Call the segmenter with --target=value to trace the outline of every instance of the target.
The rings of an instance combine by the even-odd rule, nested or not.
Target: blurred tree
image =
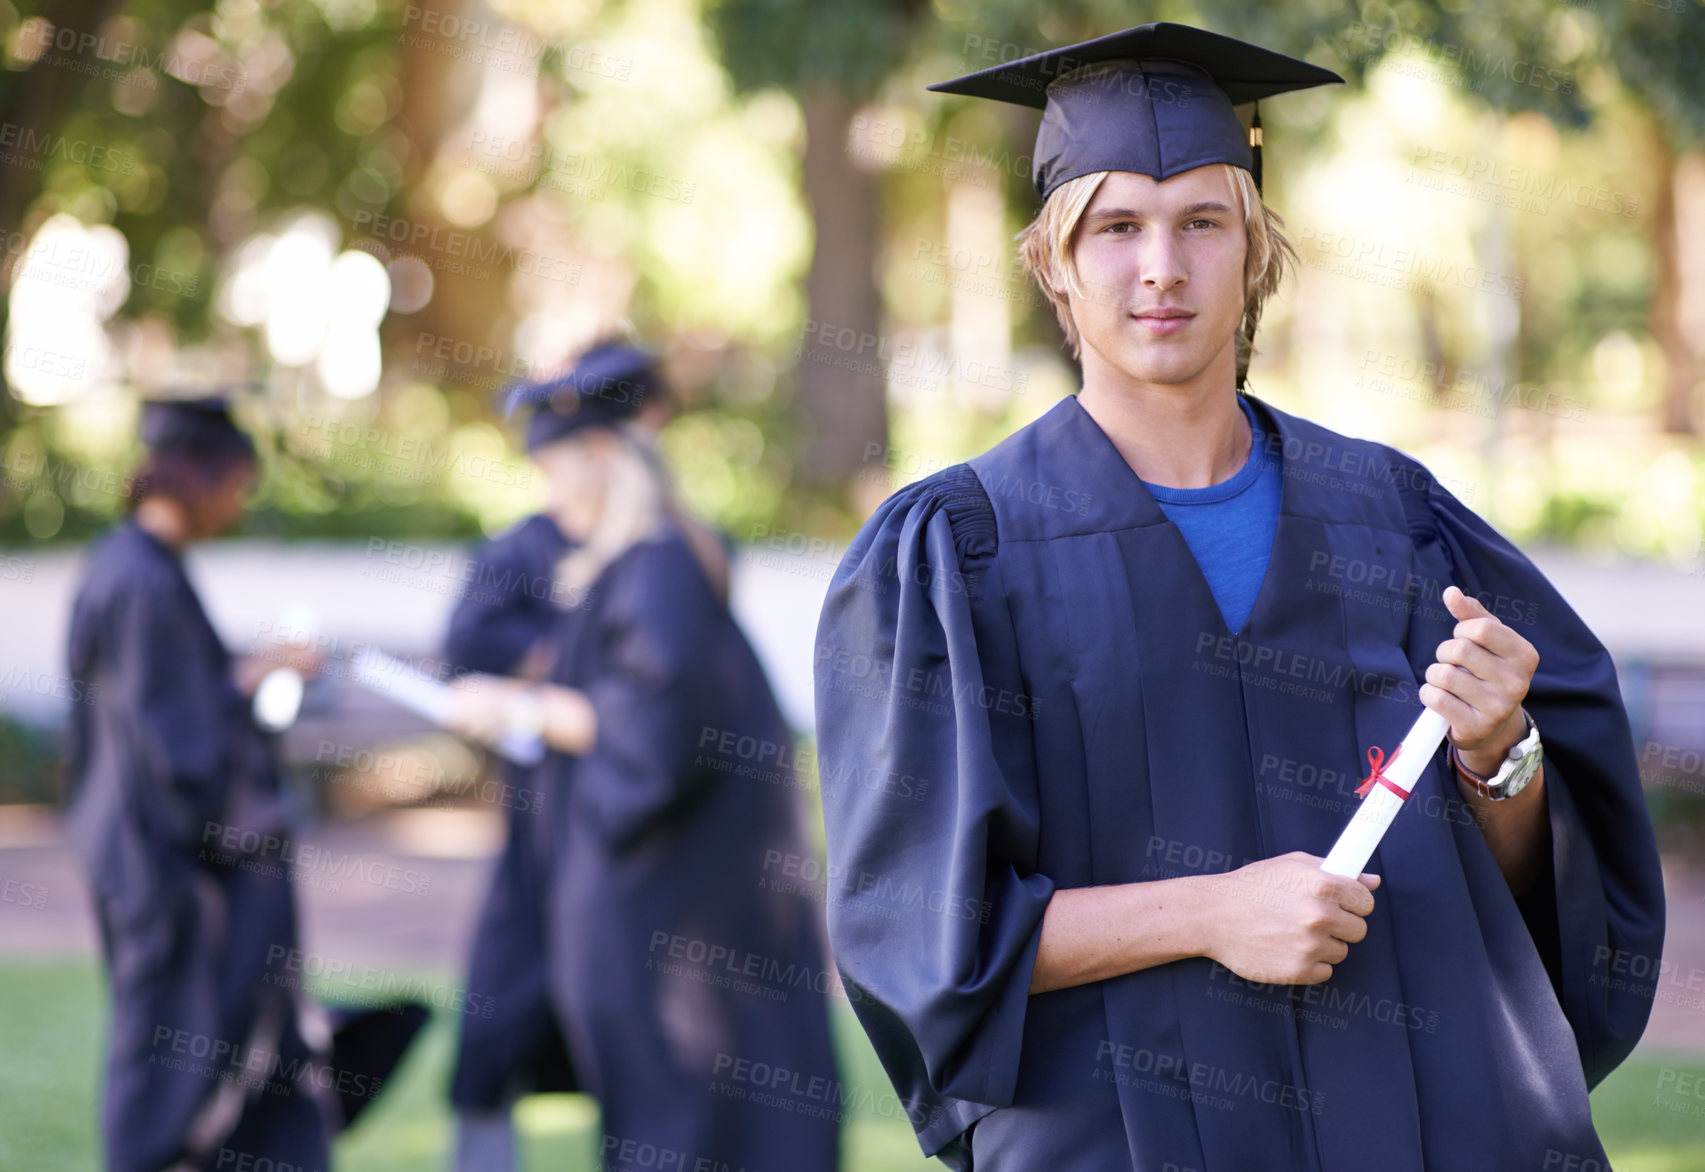
[[[1705,367],[1705,227],[1705,73],[1694,67],[1705,41],[1705,10],[1694,0],[1505,0],[1485,9],[1450,0],[1306,0],[1285,7],[1207,0],[1140,16],[1112,0],[866,0],[826,6],[795,0],[701,0],[669,8],[688,18],[664,31],[658,3],[508,0],[495,18],[476,0],[448,0],[431,8],[437,30],[399,0],[201,0],[25,0],[17,10],[0,0],[0,122],[38,146],[5,159],[0,216],[7,253],[0,293],[12,282],[28,236],[55,213],[118,228],[129,244],[132,281],[116,321],[127,346],[252,348],[212,307],[217,277],[235,249],[282,210],[313,206],[381,258],[425,253],[435,288],[418,312],[386,319],[387,374],[446,386],[431,411],[406,426],[394,419],[394,383],[360,410],[391,430],[468,428],[489,416],[482,392],[513,366],[513,340],[528,319],[556,339],[585,331],[560,298],[499,296],[446,249],[411,247],[376,228],[385,216],[407,233],[470,239],[476,255],[533,245],[586,267],[577,289],[656,336],[695,332],[701,385],[718,388],[715,415],[743,414],[740,426],[705,426],[705,482],[722,509],[752,510],[748,481],[711,473],[735,449],[800,526],[867,465],[872,446],[886,444],[885,332],[936,328],[947,285],[916,298],[909,317],[876,281],[904,231],[951,235],[953,188],[919,159],[893,164],[846,149],[856,111],[878,101],[930,140],[999,141],[963,103],[922,94],[906,67],[930,81],[1158,16],[1198,22],[1333,66],[1356,83],[1390,53],[1422,52],[1451,70],[1494,111],[1535,111],[1565,129],[1630,94],[1647,112],[1660,175],[1638,225],[1650,233],[1649,331],[1664,355],[1664,422],[1675,432],[1700,429],[1697,387]],[[24,478],[63,537],[86,532],[106,516],[62,488],[54,415],[0,394],[0,450],[27,431],[29,461],[13,461],[0,483],[0,536],[22,537],[18,468],[41,470]],[[359,463],[352,449],[327,461],[303,454],[300,497],[322,518],[428,506]],[[1512,360],[1529,373],[1558,351],[1574,362],[1607,330],[1601,302],[1568,302],[1543,289],[1524,303]],[[468,47],[441,27],[460,17],[532,29],[518,55],[536,59],[521,87],[455,67]],[[728,103],[699,43],[677,46],[648,77],[645,56],[685,28],[700,34],[697,10],[743,103]],[[802,346],[791,345],[794,279],[805,261],[792,184],[802,186],[816,232],[804,284],[807,324]],[[804,437],[797,461],[784,454],[786,395],[769,395],[782,350],[791,351]],[[587,43],[643,44],[633,85],[619,85],[588,67]],[[1007,219],[1021,222],[1035,202],[1023,174],[1003,171]],[[635,195],[619,177],[662,176],[693,191],[690,199]],[[135,165],[124,175],[45,143],[98,144]],[[1442,370],[1462,363],[1422,297],[1428,349]],[[1015,337],[1045,344],[1055,338],[1044,311],[1028,308],[1012,324]],[[1003,110],[1014,158],[1029,154],[1032,112]],[[775,248],[743,290],[709,280],[749,263],[757,246]],[[1276,113],[1283,150],[1299,158],[1309,130]],[[1523,246],[1557,248],[1552,227],[1536,246],[1512,237],[1513,270],[1529,272]],[[454,342],[449,362],[422,362],[424,339]],[[1637,311],[1638,274],[1615,309],[1625,320]],[[775,165],[802,141],[797,182]],[[1605,268],[1586,243],[1570,263]],[[676,90],[693,94],[694,112],[670,103]],[[723,363],[740,346],[770,352]],[[981,229],[1011,231],[982,209]],[[1593,335],[1569,351],[1558,337]]]
[[[1597,43],[1625,87],[1649,107],[1660,166],[1656,181],[1658,199],[1652,215],[1651,242],[1657,269],[1649,326],[1665,357],[1663,421],[1670,432],[1699,434],[1705,422],[1697,394],[1705,368],[1705,244],[1698,236],[1705,228],[1705,98],[1705,7],[1694,0],[1648,0],[1644,3],[1608,2],[1598,9],[1603,31]],[[1683,215],[1688,213],[1693,238],[1683,238]]]
[[[14,63],[9,53],[0,74],[0,125],[39,133],[61,124],[85,88],[92,84],[88,76],[71,70],[43,68],[39,58]],[[13,165],[5,181],[0,183],[0,237],[5,243],[0,271],[0,336],[4,335],[7,312],[6,295],[11,283],[13,271],[22,252],[19,233],[24,211],[41,187],[41,173]],[[0,23],[0,31],[8,40],[23,33],[22,22],[32,17],[45,22],[45,28],[93,29],[117,8],[121,0],[59,0],[42,6],[40,12],[13,12],[14,21]],[[10,395],[0,395],[0,437],[9,433],[16,422],[18,405]],[[4,375],[0,372],[0,386],[4,386]]]
[[[839,486],[855,475],[868,462],[871,443],[885,449],[888,438],[884,379],[875,370],[882,327],[882,303],[874,266],[881,253],[880,173],[859,165],[847,147],[853,114],[897,68],[933,18],[927,0],[843,0],[827,5],[809,0],[712,0],[705,9],[725,66],[740,90],[779,86],[796,95],[804,115],[803,187],[815,227],[814,251],[806,283],[808,319],[796,369],[806,448],[796,468],[796,478],[812,486]]]
[[[239,332],[212,310],[217,275],[231,250],[276,211],[300,205],[339,209],[352,191],[370,190],[375,156],[393,143],[383,94],[396,92],[390,66],[401,12],[357,5],[266,4],[245,0],[213,6],[181,0],[59,0],[20,12],[0,5],[0,122],[9,127],[0,208],[6,262],[0,270],[0,334],[4,333],[27,242],[45,221],[64,212],[87,224],[110,224],[126,239],[125,301],[113,320],[127,324],[130,343],[164,359],[154,377],[190,378],[197,361],[209,360],[199,376],[244,381],[255,369],[230,370],[214,359]],[[0,394],[0,444],[10,451],[22,435],[39,455],[29,476],[14,461],[0,480],[0,532],[7,537],[82,537],[105,523],[118,506],[114,493],[74,494],[52,412],[23,405],[14,394]],[[52,532],[22,528],[20,499],[55,497]],[[60,280],[88,279],[75,255],[49,262]]]

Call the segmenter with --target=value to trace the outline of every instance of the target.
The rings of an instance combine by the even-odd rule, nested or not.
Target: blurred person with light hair
[[[493,1009],[490,1015],[462,1016],[449,1096],[458,1116],[456,1168],[492,1172],[516,1166],[512,1103],[522,1095],[575,1089],[562,1030],[550,1005],[545,952],[545,850],[537,836],[547,831],[532,804],[540,786],[539,767],[507,761],[502,768],[517,797],[507,806],[505,843],[495,866],[470,949],[467,988]],[[547,507],[526,517],[476,549],[465,588],[450,617],[442,654],[453,670],[542,680],[555,654],[550,635],[560,612],[556,568],[573,546],[552,515],[552,505],[574,494],[575,481],[563,479],[564,465],[547,457],[537,470],[546,476]],[[654,439],[672,413],[672,398],[652,353],[611,338],[588,346],[565,377],[572,379],[593,373],[619,391],[636,437],[653,460],[658,459]],[[725,551],[714,532],[679,509],[675,517],[692,536],[708,581],[721,599],[727,600],[728,566]],[[524,448],[531,456],[576,430],[566,416],[534,398],[523,435]],[[561,380],[544,378],[538,387],[558,386]]]
[[[832,945],[852,1005],[911,1115],[923,1150],[962,1172],[1073,1168],[1105,1172],[1608,1167],[1587,1093],[1628,1055],[1646,1025],[1654,988],[1611,975],[1658,965],[1665,923],[1661,871],[1614,667],[1601,643],[1525,556],[1401,451],[1331,432],[1249,394],[1246,380],[1259,318],[1293,254],[1260,194],[1260,119],[1246,127],[1234,107],[1342,78],[1313,65],[1201,29],[1159,22],[1009,62],[931,88],[1043,109],[1032,163],[1041,208],[1020,249],[1081,363],[1082,388],[985,453],[900,489],[864,524],[833,577],[817,633],[816,701],[829,870],[870,880],[827,910]],[[1381,785],[1407,800],[1363,875],[1340,879],[1320,865],[1366,793]],[[1405,794],[1381,770],[1424,706],[1449,722],[1448,742]],[[893,920],[882,890],[931,890],[986,914]],[[919,778],[909,793],[866,784],[869,777]]]
[[[727,608],[728,554],[717,535],[678,505],[654,442],[665,388],[651,355],[621,342],[589,348],[566,377],[516,387],[511,402],[532,404],[525,445],[547,483],[546,509],[481,549],[475,580],[453,619],[446,657],[462,668],[451,728],[487,742],[515,732],[539,732],[551,750],[540,767],[512,771],[528,801],[516,804],[475,938],[468,985],[499,1008],[493,1022],[465,1021],[452,1094],[458,1113],[458,1169],[487,1171],[515,1166],[512,1108],[518,1096],[537,1090],[582,1090],[600,1101],[607,1168],[634,1166],[640,1150],[683,1153],[717,1167],[832,1169],[838,1133],[831,1113],[792,1114],[762,1102],[749,1073],[754,1063],[830,1087],[835,1075],[822,988],[770,988],[761,980],[735,980],[706,957],[737,957],[753,977],[771,969],[826,981],[820,906],[798,890],[782,890],[777,862],[811,857],[792,762],[792,740],[759,664]],[[473,594],[486,581],[504,581],[530,598]]]

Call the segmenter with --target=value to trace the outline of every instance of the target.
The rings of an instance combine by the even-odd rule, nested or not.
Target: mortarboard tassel
[[[1253,104],[1251,125],[1249,131],[1252,156],[1252,175],[1258,194],[1262,192],[1262,134],[1257,103]]]

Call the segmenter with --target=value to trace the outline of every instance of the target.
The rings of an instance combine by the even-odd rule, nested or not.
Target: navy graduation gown
[[[810,856],[789,731],[752,649],[680,534],[670,529],[627,550],[599,574],[582,606],[568,613],[552,634],[558,651],[551,681],[584,691],[597,713],[596,745],[583,757],[549,753],[544,766],[551,823],[550,983],[576,1073],[601,1102],[604,1168],[672,1167],[787,1172],[835,1167],[840,1102],[827,1019],[831,974],[824,951],[821,905],[778,882],[788,861]]]
[[[536,769],[505,761],[503,773],[516,798],[506,808],[506,837],[473,935],[467,981],[469,1005],[490,1006],[491,1014],[463,1014],[450,1095],[457,1107],[493,1110],[513,1094],[577,1090],[558,1022],[550,1004],[546,977],[546,897],[551,882],[545,867],[551,852],[542,840],[551,830],[543,809],[544,792]],[[452,613],[442,655],[455,670],[514,674],[527,654],[546,638],[560,614],[552,596],[556,565],[572,546],[551,518],[536,513],[476,550],[470,581]]]
[[[443,655],[456,670],[510,675],[555,622],[558,612],[553,596],[556,566],[573,546],[553,520],[544,514],[532,514],[477,549],[466,586],[451,615]]]
[[[1230,632],[1185,542],[1099,427],[1071,396],[987,453],[895,492],[863,527],[834,576],[818,629],[816,696],[829,867],[880,879],[829,904],[830,941],[854,1006],[929,1151],[960,1169],[1290,1170],[1424,1172],[1608,1165],[1592,1125],[1587,1092],[1630,1052],[1649,1015],[1653,991],[1611,974],[1655,970],[1664,926],[1662,876],[1610,656],[1529,560],[1399,451],[1339,435],[1261,403],[1283,468],[1281,513],[1266,579],[1242,631]],[[1368,748],[1393,749],[1420,711],[1417,684],[1455,624],[1439,596],[1455,582],[1536,645],[1541,661],[1525,704],[1544,736],[1552,875],[1517,904],[1439,753],[1367,867],[1384,877],[1365,937],[1323,985],[1256,987],[1204,957],[1068,989],[1028,996],[1043,913],[1053,890],[1219,872],[1298,849],[1324,856],[1353,812]],[[941,896],[897,922],[884,887]]]
[[[191,1167],[233,1166],[234,1153],[315,1170],[327,1169],[328,1114],[309,1083],[283,1072],[306,1070],[308,1057],[291,990],[269,980],[268,960],[296,946],[294,898],[278,856],[241,850],[249,835],[286,837],[268,742],[250,720],[248,703],[231,680],[229,660],[174,552],[128,521],[92,547],[71,619],[69,665],[86,699],[73,707],[68,746],[69,832],[89,872],[113,1002],[103,1115],[106,1167],[114,1172],[152,1172],[184,1160]]]

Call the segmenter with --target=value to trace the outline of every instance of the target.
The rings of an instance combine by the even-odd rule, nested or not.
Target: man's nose
[[[1143,253],[1140,258],[1142,282],[1146,288],[1164,291],[1184,282],[1187,274],[1180,249],[1176,242],[1157,234],[1144,243]]]

